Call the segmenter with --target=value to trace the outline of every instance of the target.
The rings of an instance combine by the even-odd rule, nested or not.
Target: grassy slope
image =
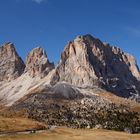
[[[0,132],[15,131],[20,131],[32,129],[37,129],[45,127],[41,124],[37,122],[30,120],[26,118],[7,118],[0,116]]]
[[[104,130],[81,130],[66,128],[57,128],[56,130],[48,131],[45,133],[39,134],[21,135],[5,137],[0,137],[0,140],[130,140],[140,140],[140,134],[138,135],[134,135],[128,134],[121,132],[110,131]]]
[[[92,139],[96,140],[127,140],[131,138],[132,139],[136,140],[140,140],[140,135],[131,135],[119,132],[100,130],[80,130],[66,129],[68,130],[63,129],[59,129],[55,132],[48,132],[45,134],[24,135],[20,135],[9,137],[0,137],[0,140],[43,140],[54,140],[52,139],[59,140],[72,140],[70,139],[76,140],[80,140],[84,139],[88,140]],[[19,112],[17,113],[12,111],[13,112],[10,112],[6,110],[2,108],[0,108],[0,112],[3,114],[0,113],[0,131],[19,131],[23,130],[32,129],[36,128],[41,127],[39,123],[33,121],[26,118],[20,118],[26,114],[23,112]],[[111,94],[112,93],[105,92],[107,93],[102,93],[98,95],[107,98],[113,102],[117,104],[123,104],[127,106],[131,106],[130,107],[134,112],[134,110],[140,113],[140,104],[136,103],[136,102],[124,99]],[[16,118],[13,117],[17,116],[16,117]]]

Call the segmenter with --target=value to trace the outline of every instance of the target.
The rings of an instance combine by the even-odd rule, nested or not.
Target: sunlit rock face
[[[62,53],[60,62],[57,68],[57,75],[59,75],[60,81],[65,81],[73,85],[80,86],[90,86],[97,85],[116,94],[117,95],[128,98],[134,98],[138,100],[139,100],[140,88],[140,83],[139,81],[140,77],[140,73],[134,57],[126,53],[125,53],[120,49],[119,48],[110,46],[109,44],[103,43],[98,39],[95,38],[90,35],[85,35],[83,36],[79,36],[74,40],[69,42],[65,48],[63,53]]]
[[[15,79],[21,75],[24,71],[25,65],[24,63],[17,53],[13,44],[9,42],[10,43],[7,43],[0,47],[0,81],[10,81]]]
[[[53,68],[54,70],[54,64],[49,62],[48,58],[45,51],[41,48],[40,47],[33,49],[28,55],[26,59],[26,67],[25,72],[28,72],[31,77],[40,76],[42,78],[46,76]]]
[[[0,47],[0,84],[1,94],[0,98],[6,104],[10,105],[19,99],[26,95],[32,90],[36,90],[37,88],[56,87],[59,83],[63,83],[58,90],[58,88],[55,88],[56,95],[63,97],[73,98],[80,94],[76,91],[73,95],[73,88],[67,88],[71,87],[90,90],[92,95],[94,93],[92,89],[96,87],[109,91],[118,96],[138,100],[136,101],[140,102],[140,73],[134,57],[124,52],[120,49],[116,47],[113,47],[106,43],[102,43],[100,40],[95,38],[90,35],[86,35],[82,36],[79,36],[75,39],[69,42],[62,53],[60,61],[58,65],[54,67],[54,64],[49,61],[46,53],[43,49],[39,47],[32,50],[28,55],[26,59],[26,63],[24,63],[17,53],[12,43],[7,43]]]

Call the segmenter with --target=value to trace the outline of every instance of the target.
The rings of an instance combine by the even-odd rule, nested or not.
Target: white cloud
[[[31,0],[39,4],[47,0]]]
[[[130,34],[136,37],[140,37],[140,28],[136,27],[126,27],[125,30]]]

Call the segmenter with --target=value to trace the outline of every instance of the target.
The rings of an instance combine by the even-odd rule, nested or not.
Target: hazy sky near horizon
[[[18,52],[21,57],[25,60],[25,57],[31,49],[41,45],[45,49],[50,60],[56,63],[59,61],[60,55],[68,41],[73,40],[77,35],[90,34],[104,42],[107,42],[111,44],[119,47],[125,51],[135,56],[137,60],[139,67],[140,65],[140,0],[0,0],[0,44],[2,44],[9,41],[14,43]]]

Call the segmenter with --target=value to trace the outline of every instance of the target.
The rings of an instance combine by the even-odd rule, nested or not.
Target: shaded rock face
[[[25,65],[24,63],[17,53],[15,49],[13,44],[11,43],[7,43],[5,44],[1,47],[0,48],[0,81],[9,81],[15,79],[21,75],[24,71]]]
[[[49,62],[48,58],[47,57],[46,52],[41,48],[36,48],[32,50],[28,55],[26,61],[26,67],[25,72],[28,72],[29,73],[31,77],[40,76],[42,78],[48,74],[53,68],[54,70],[54,64]]]
[[[80,36],[78,37],[74,40],[69,42],[61,56],[61,59],[59,64],[57,68],[57,73],[59,73],[60,82],[61,81],[65,81],[74,85],[79,86],[90,86],[97,85],[108,90],[109,91],[114,92],[116,95],[128,98],[132,98],[139,100],[140,90],[140,83],[139,79],[140,77],[140,73],[135,60],[134,57],[128,54],[123,52],[120,48],[112,47],[108,44],[103,43],[99,40],[94,38],[90,35],[86,35],[84,36]]]

